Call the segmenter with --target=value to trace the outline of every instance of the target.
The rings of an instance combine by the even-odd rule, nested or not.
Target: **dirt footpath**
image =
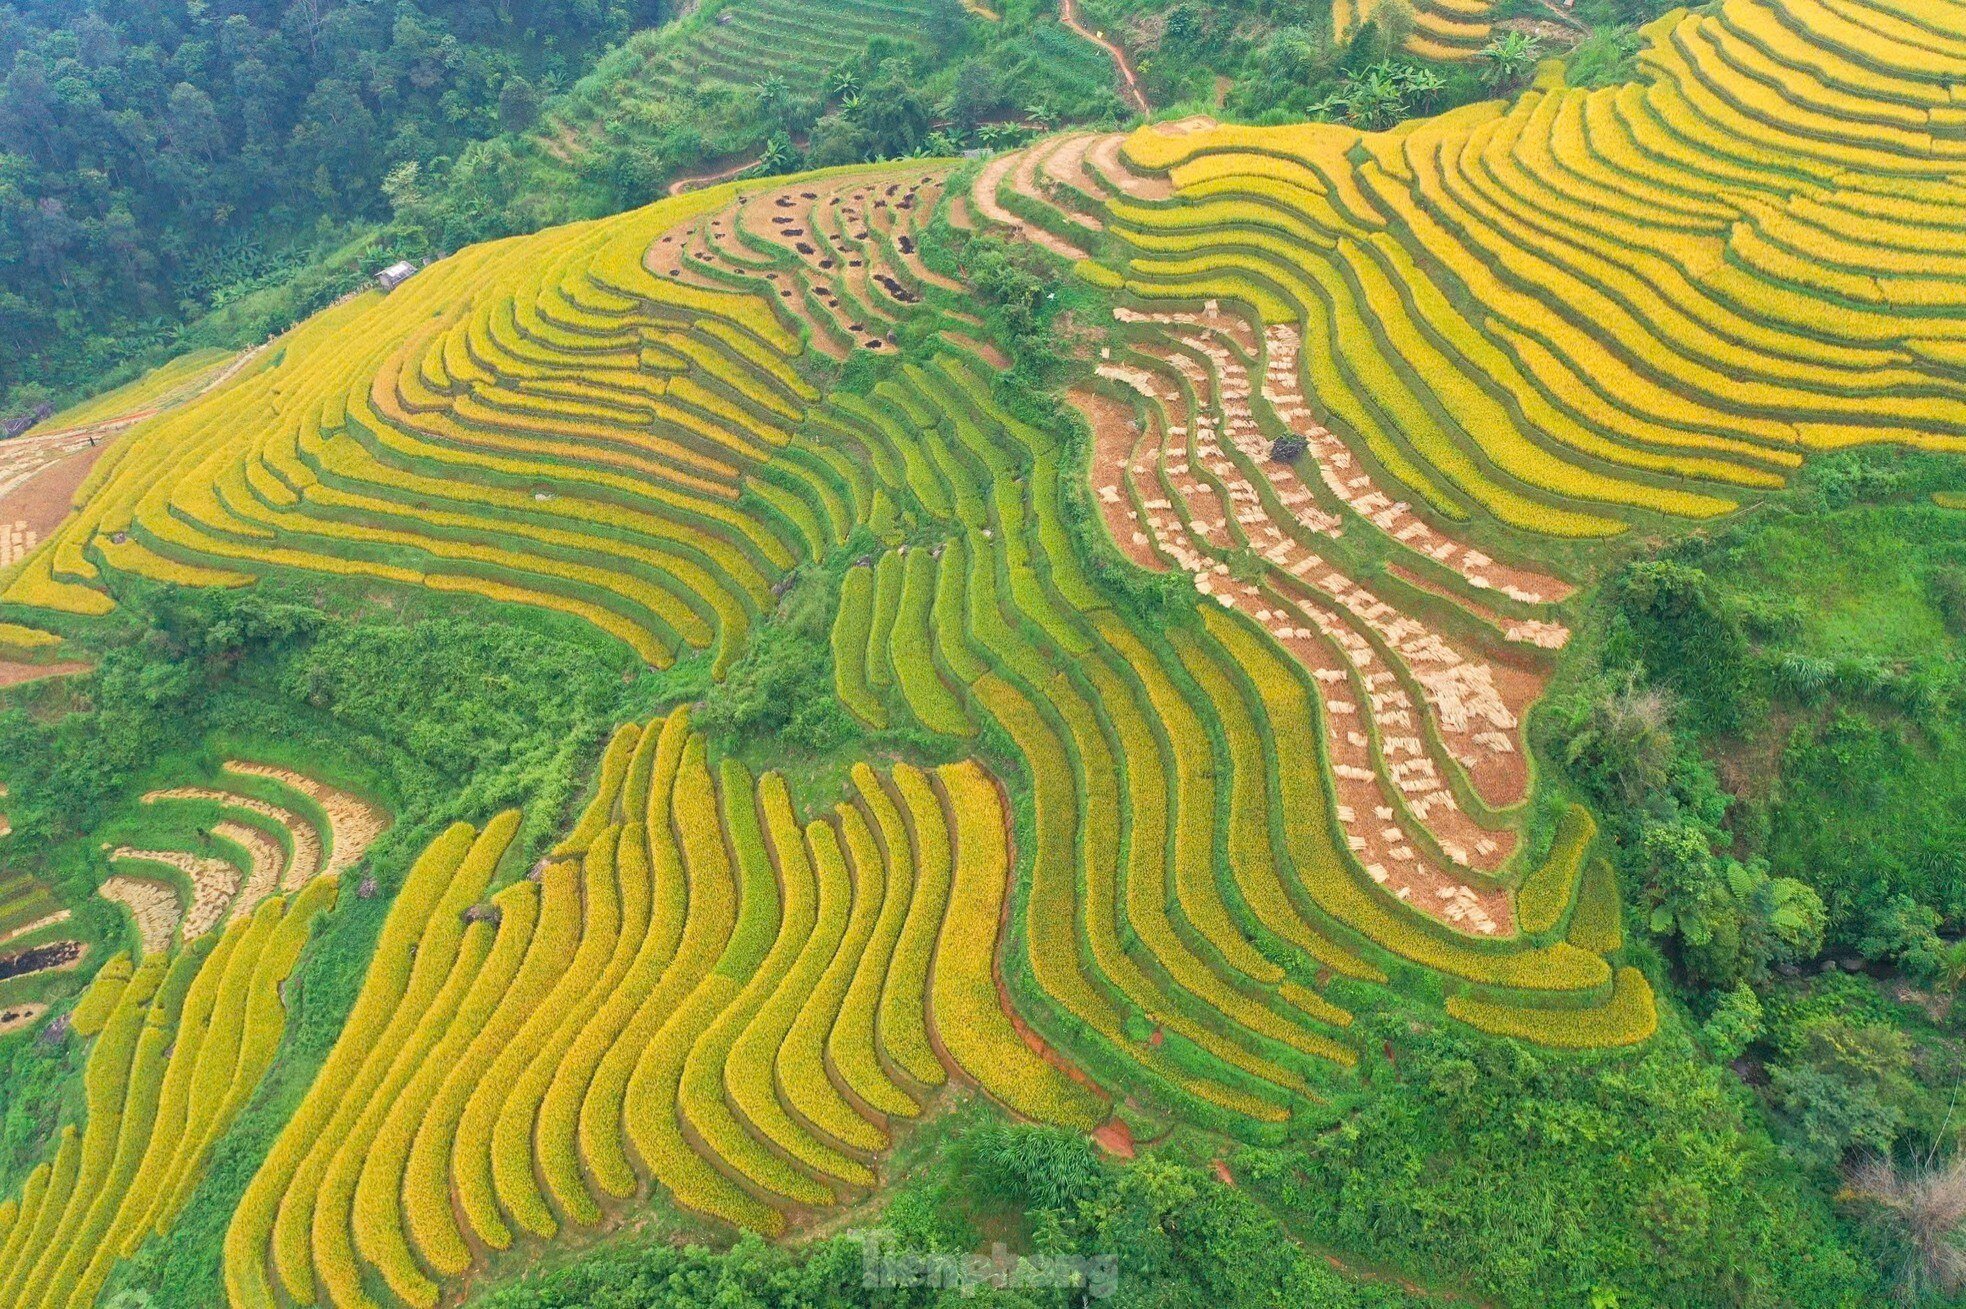
[[[1137,74],[1123,48],[1103,35],[1086,27],[1083,23],[1075,0],[1060,0],[1059,14],[1062,24],[1086,40],[1102,47],[1113,61],[1120,76],[1126,99],[1142,115],[1151,113],[1151,107],[1142,88]]]

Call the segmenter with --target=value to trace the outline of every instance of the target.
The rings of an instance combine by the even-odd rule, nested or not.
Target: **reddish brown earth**
[[[1528,760],[1524,749],[1487,754],[1475,767],[1466,770],[1470,785],[1488,803],[1499,808],[1511,807],[1527,798],[1530,779]],[[1502,698],[1520,722],[1525,720],[1529,709],[1541,696],[1547,685],[1547,678],[1538,673],[1498,661],[1491,661],[1489,665]]]
[[[1077,260],[1085,257],[1085,251],[1036,224],[1028,224],[1016,214],[1005,208],[998,198],[998,189],[1007,179],[1020,194],[1030,195],[1029,182],[1020,187],[1015,172],[1035,152],[1050,148],[1042,143],[1025,150],[999,155],[978,172],[970,192],[970,201],[977,215],[988,222],[1008,229],[1012,238],[1028,240],[1066,260]]]
[[[1387,572],[1409,585],[1444,599],[1501,633],[1505,633],[1514,620],[1481,603],[1460,594],[1412,569],[1396,561],[1388,561],[1385,566]]]
[[[51,465],[0,499],[0,523],[24,522],[28,529],[44,540],[65,520],[72,507],[74,494],[108,446],[108,439],[104,438]]]
[[[0,660],[0,687],[12,686],[48,677],[66,676],[88,671],[93,666],[83,662],[68,661],[39,664]]]
[[[1131,408],[1105,394],[1077,387],[1068,393],[1067,400],[1085,416],[1093,432],[1094,448],[1091,469],[1094,483],[1088,490],[1104,518],[1115,546],[1134,564],[1155,572],[1166,571],[1166,564],[1155,554],[1150,541],[1135,541],[1135,533],[1145,534],[1135,516],[1133,502],[1123,494],[1118,502],[1108,502],[1099,497],[1099,484],[1106,478],[1124,489],[1128,482],[1126,471],[1140,433]]]
[[[1118,1118],[1112,1118],[1095,1129],[1092,1135],[1095,1142],[1110,1155],[1122,1159],[1132,1159],[1136,1153],[1136,1146],[1130,1129],[1124,1121]]]
[[[1085,39],[1099,45],[1108,53],[1121,77],[1127,100],[1141,114],[1151,113],[1151,107],[1141,87],[1139,79],[1125,51],[1117,44],[1083,25],[1076,0],[1060,0],[1059,15],[1062,24]]]
[[[1074,188],[1086,197],[1095,198],[1103,194],[1103,188],[1086,167],[1085,157],[1089,149],[1098,143],[1099,137],[1086,134],[1067,141],[1045,161],[1044,171],[1049,176]]]
[[[1171,198],[1175,190],[1167,177],[1151,177],[1135,173],[1121,161],[1121,149],[1125,139],[1124,134],[1116,133],[1102,139],[1088,150],[1087,161],[1100,175],[1125,194],[1141,199],[1154,200]],[[1158,124],[1153,130],[1161,131]]]

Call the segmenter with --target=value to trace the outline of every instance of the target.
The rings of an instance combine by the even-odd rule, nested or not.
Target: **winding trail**
[[[1107,39],[1101,34],[1087,28],[1081,20],[1077,0],[1059,0],[1059,16],[1063,25],[1087,40],[1104,48],[1112,59],[1121,76],[1126,98],[1142,116],[1151,112],[1151,107],[1145,95],[1136,72],[1124,50],[1116,43]]]
[[[216,371],[198,380],[193,387],[170,394],[150,406],[90,423],[59,429],[32,428],[12,440],[19,441],[101,436],[114,434],[165,411],[199,398],[229,381],[261,355],[267,347],[263,344],[242,351]]]
[[[1581,36],[1589,36],[1591,28],[1580,20],[1568,8],[1554,0],[1537,0],[1541,5],[1552,14],[1557,21]]]
[[[671,181],[666,194],[672,197],[732,179],[763,164],[763,155],[756,158],[741,162],[720,171],[687,175]]]

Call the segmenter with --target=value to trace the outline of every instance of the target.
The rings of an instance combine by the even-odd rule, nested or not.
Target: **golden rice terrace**
[[[802,565],[841,568],[829,643],[838,698],[874,741],[931,740],[953,762],[921,767],[883,745],[833,808],[801,813],[784,778],[717,756],[684,707],[618,727],[578,822],[537,869],[512,868],[513,813],[444,831],[396,892],[353,1011],[233,1214],[223,1247],[230,1304],[435,1305],[513,1241],[611,1224],[653,1192],[697,1214],[775,1235],[878,1191],[896,1137],[959,1081],[1019,1116],[1087,1132],[1165,1119],[1264,1144],[1319,1126],[1375,1054],[1351,1027],[1378,987],[1434,997],[1450,1019],[1556,1049],[1639,1044],[1656,1029],[1652,988],[1625,956],[1618,892],[1588,811],[1543,798],[1524,730],[1578,618],[1575,598],[1622,542],[1736,514],[1820,453],[1873,443],[1966,450],[1966,6],[1953,0],[1730,0],[1647,28],[1636,84],[1588,91],[1556,83],[1380,133],[1178,120],[1123,134],[1066,133],[979,163],[905,161],[725,185],[612,218],[467,248],[383,294],[358,294],[290,331],[253,370],[145,422],[111,447],[75,497],[76,513],[1,581],[0,634],[108,615],[156,583],[201,588],[324,575],[553,612],[599,629],[657,669],[704,651],[723,678]],[[0,1208],[0,1306],[91,1304],[117,1254],[172,1225],[217,1139],[281,1042],[282,978],[386,816],[309,778],[234,762],[221,788],[163,788],[147,807],[198,806],[199,849],[120,845],[101,895],[129,909],[142,952],[106,966],[84,1002],[89,1116]],[[983,235],[1036,246],[1101,309],[1073,324],[1072,376],[1049,411],[1019,395],[948,249]],[[1488,5],[1426,4],[1415,41],[1479,47]],[[0,874],[0,937],[56,912],[43,887]]]

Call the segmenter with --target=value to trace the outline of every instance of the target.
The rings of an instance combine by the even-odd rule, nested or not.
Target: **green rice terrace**
[[[625,97],[688,98],[713,82],[748,89],[773,79],[810,88],[859,58],[871,39],[902,43],[917,40],[936,7],[927,0],[744,0],[703,6],[674,26],[649,30],[609,56],[594,75],[595,93],[577,95],[541,127],[548,150],[565,157],[588,147],[589,139],[605,128]]]
[[[973,159],[913,158],[711,184],[611,217],[465,247],[393,287],[350,294],[247,356],[198,354],[0,446],[0,499],[66,467],[56,507],[0,545],[0,1305],[965,1304],[959,1291],[866,1282],[856,1231],[964,1250],[1000,1236],[1119,1256],[1117,1288],[986,1292],[980,1303],[1695,1306],[1962,1303],[1957,1224],[1930,1226],[1962,1123],[1945,1108],[1966,1068],[1950,1015],[1966,902],[1954,786],[1966,531],[1966,4],[1958,0],[1720,0],[1636,31],[1630,80],[1575,87],[1552,61],[1521,92],[1373,131],[1323,121],[1238,126],[1186,111],[1123,130],[1070,129]],[[732,0],[691,17],[644,78],[819,79],[884,31],[926,21],[906,0]],[[1415,3],[1405,49],[1432,60],[1477,58],[1501,15],[1474,0]],[[1868,729],[1876,781],[1824,819],[1794,808]],[[611,1299],[610,1260],[652,1259],[677,1299]],[[716,1301],[675,1289],[743,1259],[775,1271]],[[1858,829],[1877,862],[1834,883],[1823,853]],[[1887,1221],[1923,1205],[1928,1242],[1901,1257]],[[1831,564],[1850,617],[1815,625]],[[1332,30],[1352,31],[1376,6],[1338,0]],[[1906,831],[1932,838],[1884,887]]]

